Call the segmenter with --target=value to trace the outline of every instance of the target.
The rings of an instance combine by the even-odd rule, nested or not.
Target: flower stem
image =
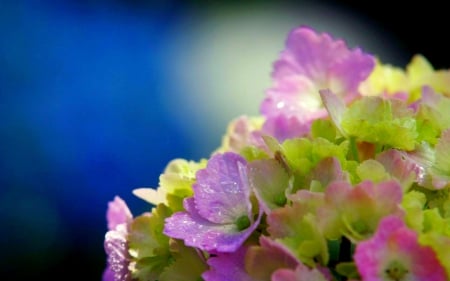
[[[350,149],[351,155],[355,161],[359,162],[359,155],[355,137],[350,137]]]

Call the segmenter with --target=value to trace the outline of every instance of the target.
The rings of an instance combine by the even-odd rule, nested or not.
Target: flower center
[[[385,270],[385,275],[387,278],[387,280],[391,280],[398,281],[404,280],[405,275],[407,275],[409,271],[399,262],[398,261],[394,261],[390,263]]]
[[[284,194],[280,194],[276,196],[275,195],[274,202],[276,205],[281,207],[285,205],[287,201],[287,199],[285,195]]]
[[[249,220],[248,216],[245,215],[240,217],[236,220],[236,225],[239,231],[243,230],[249,227],[250,225],[250,218]]]

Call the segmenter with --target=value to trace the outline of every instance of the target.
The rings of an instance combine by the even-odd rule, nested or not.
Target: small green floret
[[[287,201],[287,199],[285,195],[284,194],[280,194],[275,197],[274,202],[276,205],[281,207],[285,205]]]
[[[406,269],[405,269],[404,265],[397,261],[392,261],[385,270],[385,274],[389,281],[390,280],[396,281],[400,280],[403,280],[403,277],[410,272]]]
[[[407,108],[405,104],[391,100],[386,100],[379,97],[364,97],[349,106],[342,119],[341,125],[344,131],[350,136],[356,137],[357,140],[388,146],[409,151],[414,149],[416,144],[418,135],[416,122],[411,111]]]
[[[251,225],[250,218],[249,220],[248,216],[245,215],[240,217],[236,220],[236,225],[239,231],[241,231],[246,229]]]

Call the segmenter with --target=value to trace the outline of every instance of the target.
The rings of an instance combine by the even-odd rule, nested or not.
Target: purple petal
[[[115,196],[114,200],[109,202],[108,205],[107,216],[108,230],[113,230],[115,229],[117,225],[129,222],[132,218],[132,214],[125,202],[125,201],[120,198],[119,196]]]
[[[102,281],[115,281],[114,277],[114,273],[111,269],[109,265],[104,271],[102,277]]]
[[[330,76],[338,78],[342,81],[343,88],[337,90],[344,92],[353,92],[357,90],[359,83],[366,79],[373,69],[375,65],[375,59],[373,56],[363,53],[360,48],[350,50],[344,41],[340,39],[335,39],[327,33],[318,33],[313,29],[306,27],[300,27],[292,31],[288,36],[286,44],[286,49],[282,54],[280,59],[275,65],[275,69],[273,76],[277,79],[292,75],[302,75],[310,78],[320,84],[327,83]],[[334,92],[336,89],[331,88]]]
[[[359,96],[357,89],[360,83],[368,77],[375,65],[375,57],[364,53],[358,48],[350,50],[342,39],[336,40],[326,33],[318,33],[307,27],[300,27],[292,31],[288,36],[285,50],[281,53],[279,58],[274,64],[274,70],[272,74],[274,81],[273,87],[267,91],[266,99],[262,103],[260,108],[263,115],[270,117],[282,114],[289,117],[294,116],[302,123],[309,119],[319,118],[326,115],[318,90],[329,89],[348,102]]]
[[[195,203],[199,214],[204,218],[214,223],[225,224],[234,224],[239,217],[246,216],[251,217],[251,206],[249,198],[250,194],[250,189],[246,172],[247,161],[237,153],[227,152],[222,154],[216,154],[209,160],[206,168],[198,171],[196,175],[197,181],[193,186]]]
[[[256,221],[251,221],[251,225],[247,228],[245,230],[239,231],[235,223],[223,224],[214,223],[202,217],[196,210],[194,200],[192,197],[184,199],[184,206],[187,212],[177,212],[165,220],[164,234],[170,237],[184,240],[185,244],[188,246],[196,247],[205,251],[232,252],[237,250],[257,227],[261,218],[262,211]]]
[[[130,257],[128,253],[128,247],[126,237],[127,235],[126,224],[116,226],[116,230],[111,230],[106,233],[104,243],[104,247],[108,257],[107,259],[108,263],[108,270],[112,271],[115,281],[131,281],[131,274],[128,268]],[[111,273],[107,272],[105,274],[106,278],[110,278]]]
[[[294,116],[278,115],[276,116],[269,116],[263,126],[262,130],[263,134],[267,134],[273,136],[280,142],[282,142],[287,139],[304,136],[309,133],[312,122],[308,121],[303,122]]]
[[[254,279],[245,272],[245,255],[248,247],[240,247],[236,252],[232,253],[222,253],[208,259],[208,264],[210,267],[210,269],[202,274],[202,278],[206,281],[258,281]]]

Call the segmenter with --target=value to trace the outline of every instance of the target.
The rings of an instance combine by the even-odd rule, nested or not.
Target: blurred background
[[[130,193],[135,187],[158,187],[158,177],[170,160],[180,158],[196,161],[209,155],[220,143],[229,121],[238,115],[256,115],[265,90],[269,86],[272,63],[283,48],[287,32],[300,25],[307,25],[346,40],[350,47],[360,46],[366,51],[377,55],[385,62],[404,67],[414,53],[421,53],[437,68],[450,68],[450,58],[445,44],[448,34],[443,5],[428,1],[417,6],[410,2],[405,6],[396,5],[397,10],[387,1],[366,2],[318,1],[234,1],[117,0],[42,1],[0,0],[0,250],[1,280],[22,280],[34,278],[55,278],[73,280],[101,280],[106,258],[103,247],[107,204],[117,194],[126,201],[135,216],[147,210],[150,206]]]

